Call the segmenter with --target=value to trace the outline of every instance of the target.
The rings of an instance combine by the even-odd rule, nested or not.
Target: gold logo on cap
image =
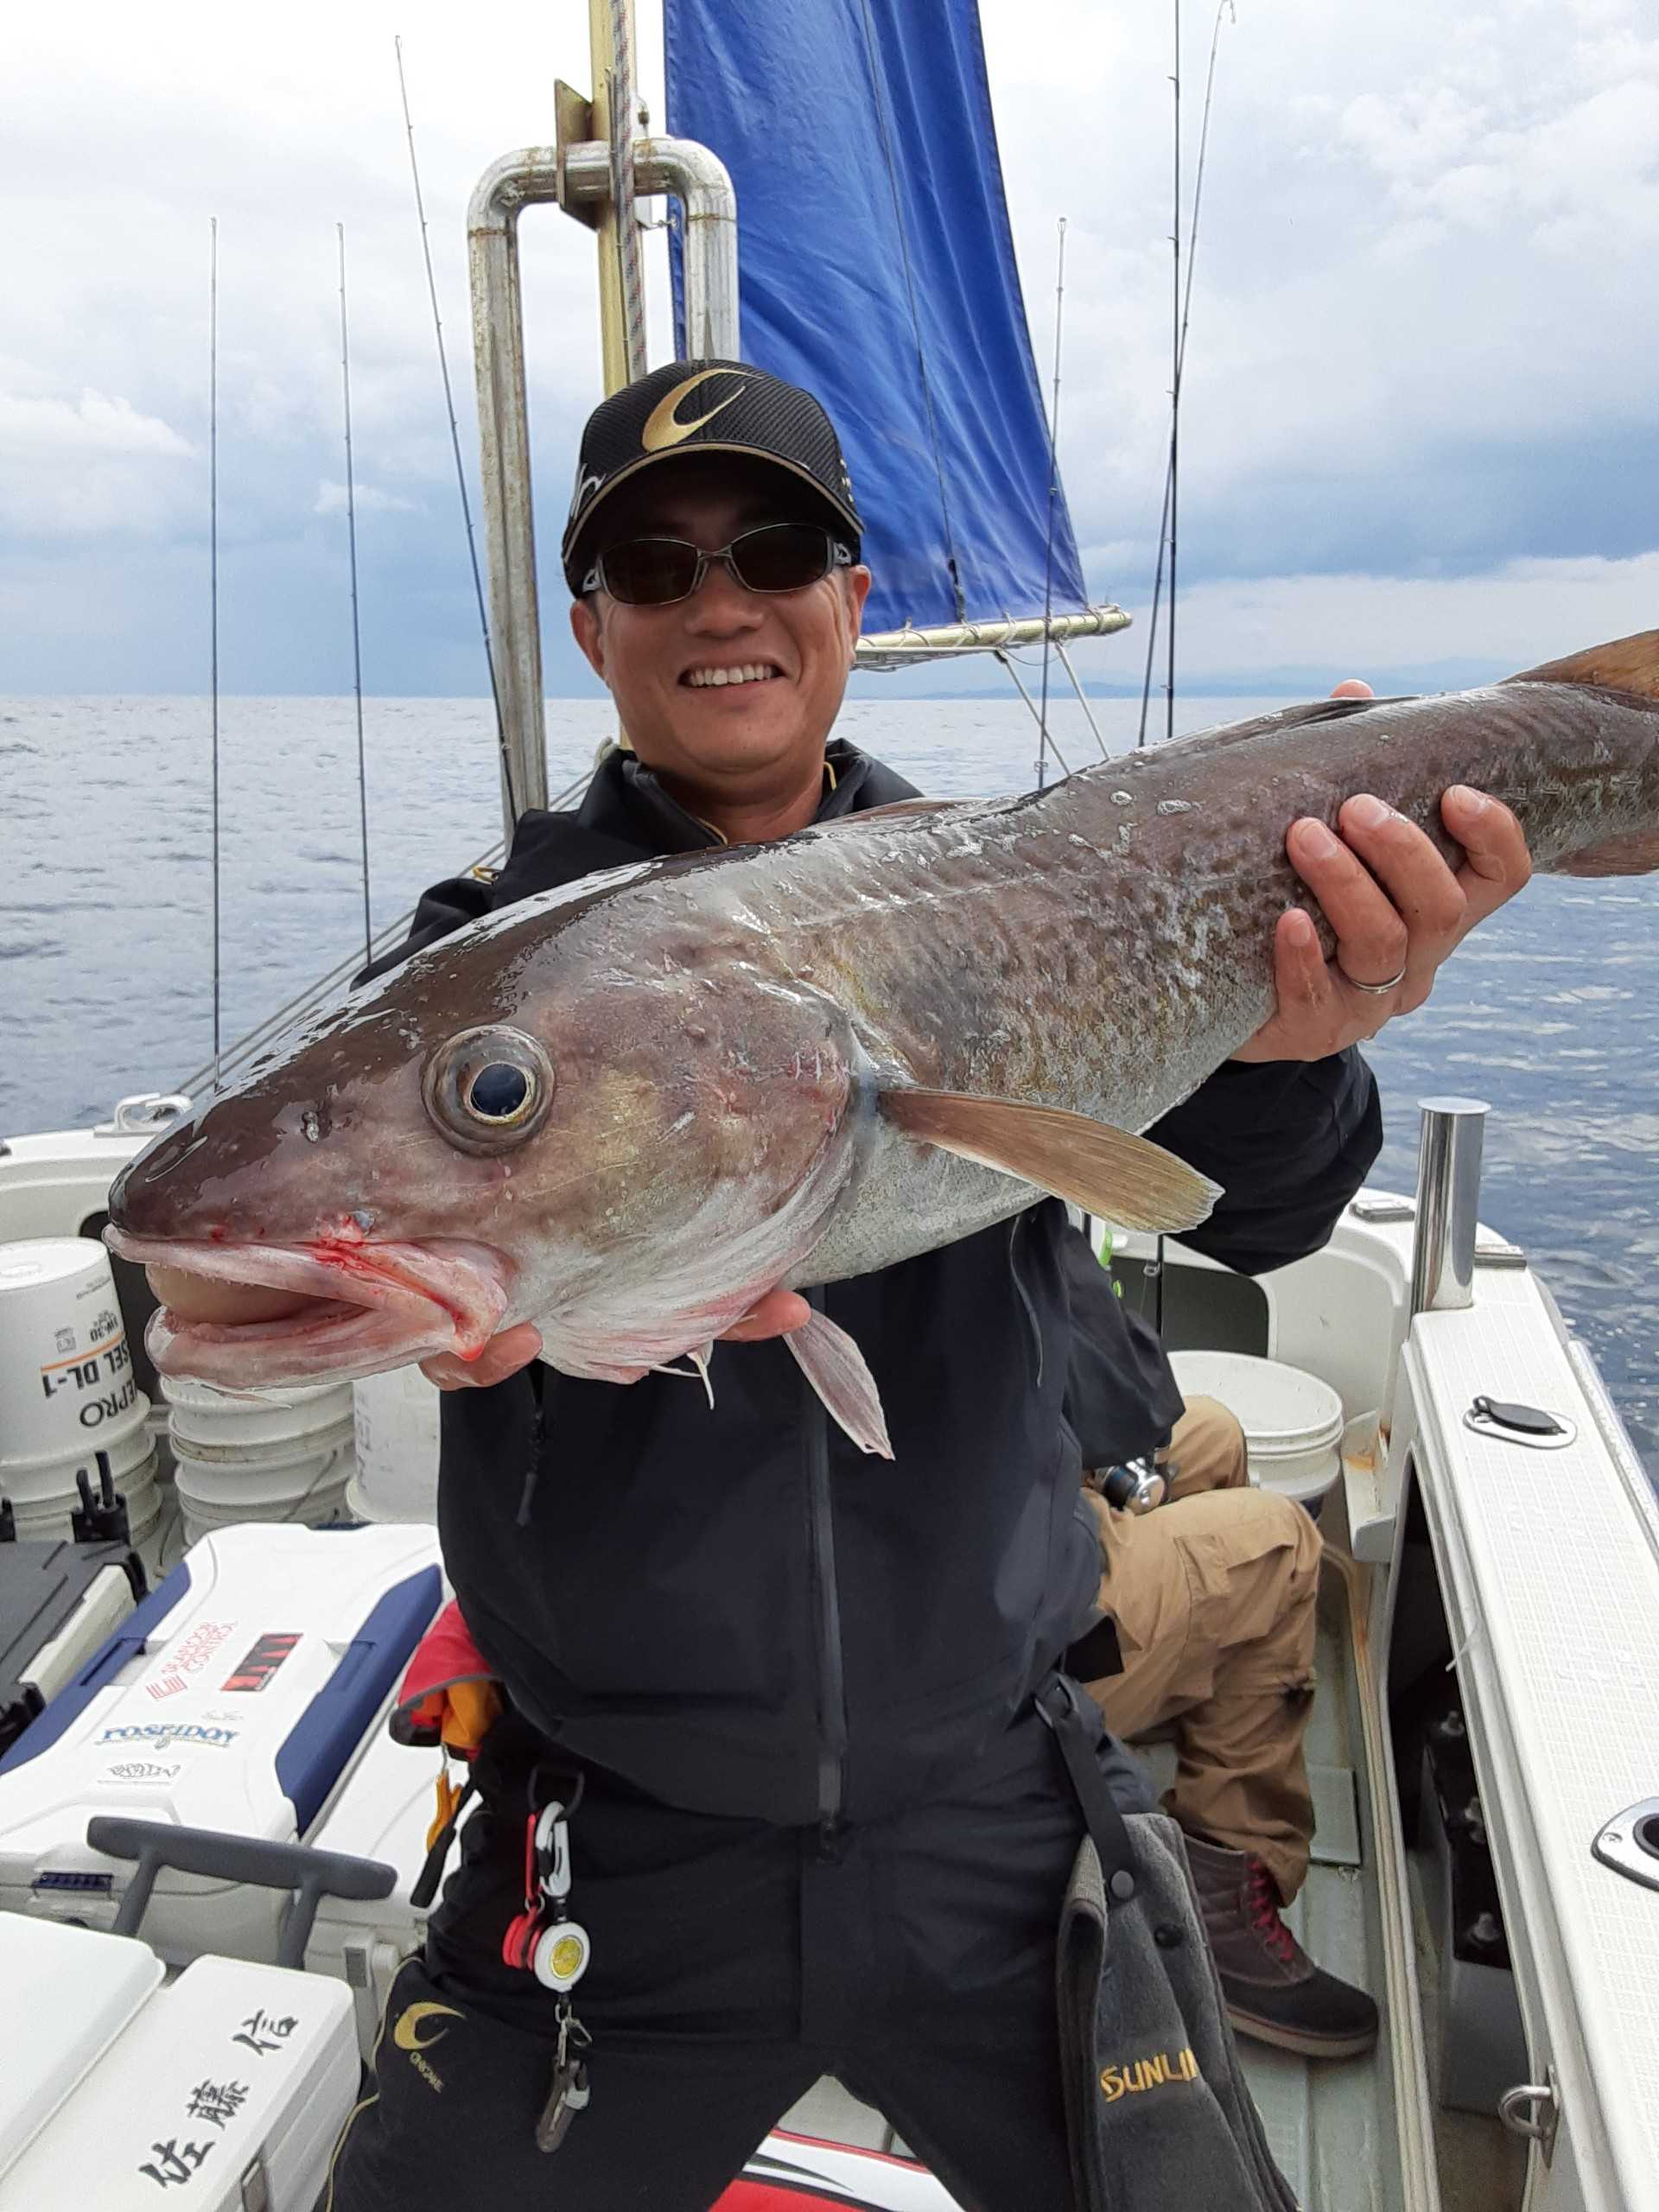
[[[672,389],[655,407],[641,431],[641,448],[647,453],[663,450],[679,443],[711,420],[741,395],[747,385],[740,382],[736,390],[704,413],[687,422],[678,421],[677,412],[681,401],[711,378],[733,373],[728,370],[717,368],[699,372]]]

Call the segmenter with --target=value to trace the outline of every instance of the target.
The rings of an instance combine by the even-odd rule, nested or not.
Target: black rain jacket
[[[1128,1315],[1057,1200],[954,1244],[812,1294],[860,1345],[880,1388],[896,1460],[863,1456],[830,1420],[781,1342],[715,1346],[712,1411],[695,1382],[656,1373],[631,1386],[567,1377],[540,1362],[498,1386],[444,1394],[440,1496],[443,1554],[468,1627],[521,1712],[554,1742],[655,1797],[695,1810],[796,1824],[880,1817],[968,1764],[1092,1620],[1100,1567],[1096,1535],[1079,1502],[1080,1468],[1109,1464],[1162,1442],[1182,1405],[1156,1336]],[[1370,1072],[1352,1052],[1315,1064],[1229,1065],[1149,1133],[1223,1185],[1226,1195],[1189,1243],[1235,1268],[1255,1273],[1317,1249],[1377,1153],[1381,1121]],[[715,842],[632,754],[610,754],[575,812],[526,814],[499,878],[454,878],[424,894],[405,945],[372,973],[486,912],[603,868]],[[819,821],[913,795],[896,772],[836,740]]]

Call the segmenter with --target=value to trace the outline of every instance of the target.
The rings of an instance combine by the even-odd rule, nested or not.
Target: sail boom
[[[1113,603],[1100,603],[1074,613],[1053,614],[1046,624],[1043,616],[1015,617],[917,627],[911,625],[861,638],[856,651],[856,666],[862,671],[883,671],[976,652],[995,652],[1044,643],[1045,637],[1059,645],[1078,639],[1109,635],[1130,626],[1132,617]]]

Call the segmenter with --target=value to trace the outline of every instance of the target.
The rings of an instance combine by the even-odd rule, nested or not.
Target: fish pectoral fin
[[[1618,690],[1643,698],[1659,698],[1659,629],[1649,629],[1522,672],[1506,680],[1510,682],[1577,683]]]
[[[1141,1137],[1071,1111],[1012,1100],[918,1089],[883,1091],[880,1113],[909,1135],[1033,1185],[1121,1226],[1150,1231],[1180,1231],[1205,1219],[1220,1192],[1217,1185],[1169,1152]]]
[[[807,1323],[782,1338],[828,1412],[855,1444],[863,1452],[891,1460],[893,1457],[877,1387],[855,1340],[826,1316],[814,1309]]]

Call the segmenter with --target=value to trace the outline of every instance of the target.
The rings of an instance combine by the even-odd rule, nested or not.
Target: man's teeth
[[[741,683],[768,680],[778,673],[771,664],[755,664],[732,668],[716,667],[695,669],[688,672],[686,681],[695,688]]]

